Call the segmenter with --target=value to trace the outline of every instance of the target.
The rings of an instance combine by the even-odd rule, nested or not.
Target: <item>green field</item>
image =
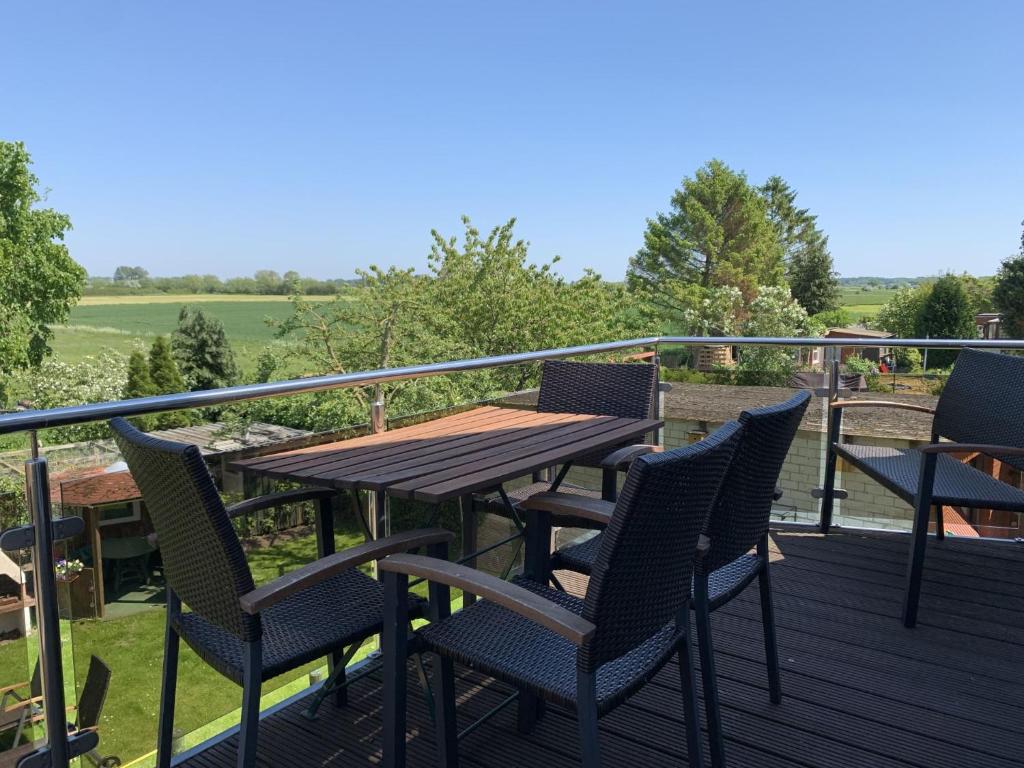
[[[200,302],[204,312],[221,320],[242,370],[251,370],[261,349],[275,341],[275,330],[267,324],[266,319],[283,320],[291,314],[291,306],[286,297],[248,296],[162,296],[87,297],[73,310],[68,325],[55,328],[54,350],[63,359],[72,363],[107,347],[127,354],[142,345],[148,346],[157,335],[169,334],[175,329],[181,305]]]
[[[860,322],[863,318],[872,319],[876,317],[881,307],[895,295],[896,289],[877,289],[863,290],[858,287],[845,287],[840,289],[840,303],[843,309],[850,313],[854,322]]]

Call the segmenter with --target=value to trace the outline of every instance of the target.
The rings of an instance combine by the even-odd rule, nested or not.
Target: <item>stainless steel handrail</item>
[[[0,415],[0,434],[6,434],[152,413],[213,406],[264,398],[380,384],[397,381],[528,363],[537,361],[604,353],[639,347],[669,344],[693,346],[708,345],[814,347],[867,347],[976,348],[1024,350],[1024,341],[996,340],[894,339],[864,338],[836,339],[808,338],[656,336],[579,346],[341,374],[332,374],[281,381],[73,406]]]

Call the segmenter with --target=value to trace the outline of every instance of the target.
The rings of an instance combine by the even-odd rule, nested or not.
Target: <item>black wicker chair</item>
[[[239,739],[238,766],[255,766],[261,683],[325,655],[332,655],[343,677],[343,648],[360,643],[382,629],[384,593],[380,584],[356,568],[390,554],[426,547],[442,557],[453,534],[439,529],[408,532],[358,546],[324,557],[257,589],[230,517],[281,504],[310,500],[330,505],[333,490],[299,489],[247,501],[225,508],[197,447],[158,439],[140,432],[122,418],[111,421],[115,438],[145,501],[158,538],[167,586],[167,619],[158,740],[157,768],[169,767],[180,637],[216,670],[243,688],[241,733]],[[412,617],[424,614],[424,601],[410,595],[405,609]],[[191,611],[181,611],[183,601]]]
[[[935,506],[937,539],[944,538],[942,506],[951,506],[1024,512],[1024,492],[952,457],[951,453],[984,454],[1024,471],[1024,358],[969,349],[962,350],[934,410],[915,404],[883,401],[841,400],[833,403],[822,510],[822,530],[827,532],[831,524],[835,492],[836,461],[840,457],[915,508],[902,617],[905,626],[914,627],[917,617],[930,511]],[[887,407],[933,413],[931,442],[918,448],[903,450],[894,448],[841,442],[842,413],[846,408]]]
[[[639,363],[595,363],[549,360],[543,363],[537,405],[537,412],[554,413],[574,413],[642,419],[658,417],[659,365]],[[584,496],[614,500],[617,486],[617,472],[629,468],[620,455],[608,461],[622,445],[612,449],[573,460],[572,465],[602,469],[602,487],[600,491],[556,480],[558,490]],[[532,483],[508,492],[509,501],[515,505],[534,494],[552,489],[552,482],[536,475]],[[506,511],[501,496],[491,496],[486,500],[490,510],[499,513]]]
[[[782,496],[776,484],[784,461],[811,397],[805,390],[782,403],[743,412],[738,419],[744,430],[719,496],[704,526],[696,561],[693,591],[712,763],[716,768],[725,764],[709,614],[737,596],[756,579],[759,583],[770,699],[774,704],[782,701],[769,572],[768,531],[772,502]],[[551,555],[549,567],[592,574],[606,533],[601,533],[581,543],[569,546]],[[583,506],[596,511],[610,507],[606,502],[574,499],[564,494],[540,494],[524,503],[525,508],[540,508],[559,518],[579,515]],[[545,541],[528,536],[526,560],[542,562],[546,556]]]
[[[484,598],[453,616],[440,617],[416,633],[415,642],[438,655],[435,707],[440,765],[451,768],[458,765],[453,665],[456,661],[510,683],[532,698],[564,706],[578,714],[583,766],[599,767],[598,719],[642,687],[674,655],[678,653],[690,766],[703,765],[688,619],[694,560],[700,530],[718,493],[741,434],[741,427],[733,422],[698,444],[634,461],[613,512],[595,516],[606,528],[585,599],[576,598],[537,581],[530,563],[525,576],[510,583],[461,565],[415,555],[397,555],[382,561],[387,609],[384,637],[385,674],[384,765],[394,768],[405,764],[406,614],[409,577],[422,577],[430,581],[431,605],[446,609],[448,588],[457,587]],[[529,531],[550,530],[550,517],[542,510],[530,510]]]

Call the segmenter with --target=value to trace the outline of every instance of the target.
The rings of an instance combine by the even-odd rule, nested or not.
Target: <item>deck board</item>
[[[875,768],[1007,768],[1020,765],[1024,747],[1024,546],[962,539],[929,544],[919,627],[906,631],[899,620],[907,535],[848,531],[823,536],[790,530],[773,531],[773,567],[784,696],[780,706],[768,704],[756,590],[750,590],[712,617],[730,766],[829,768],[868,766]],[[380,681],[373,675],[353,686],[348,708],[323,707],[316,723],[301,718],[302,701],[269,716],[259,733],[261,767],[377,765],[380,756]],[[600,722],[604,765],[680,766],[686,764],[677,669],[670,664],[646,687]],[[461,764],[467,768],[546,768],[578,764],[574,716],[552,707],[532,735],[516,733],[514,707],[509,707],[460,743]],[[462,725],[496,705],[508,688],[469,670],[459,669],[459,715]],[[409,767],[426,768],[436,765],[432,733],[421,693],[410,688]],[[235,764],[235,736],[187,759],[186,768],[227,768]]]

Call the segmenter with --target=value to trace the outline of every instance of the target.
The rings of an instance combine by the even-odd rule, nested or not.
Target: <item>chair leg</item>
[[[520,734],[527,735],[531,733],[535,728],[537,723],[541,716],[542,712],[541,706],[542,702],[533,694],[522,689],[518,690],[517,709],[517,729]]]
[[[692,639],[689,626],[689,608],[687,608],[685,616],[680,618],[685,621],[684,634],[678,655],[678,660],[684,709],[685,727],[687,743],[688,763],[691,768],[703,768],[703,754],[693,658]]]
[[[918,492],[916,496],[915,512],[906,579],[906,588],[902,614],[904,626],[912,629],[916,624],[926,546],[932,494],[936,467],[936,454],[926,454],[922,466]]]
[[[770,566],[766,559],[758,578],[761,606],[766,662],[769,685],[769,696],[771,703],[777,704],[781,703],[782,694],[778,653],[770,576]]]
[[[444,768],[458,768],[458,732],[457,727],[454,667],[452,660],[437,656],[438,683],[435,687],[436,736],[438,755],[438,765]]]
[[[170,768],[172,756],[173,730],[180,639],[172,624],[180,605],[178,598],[168,590],[168,597],[160,703],[159,710],[156,768]]]
[[[601,768],[596,691],[596,673],[577,672],[577,703],[581,749],[581,760],[582,768]]]
[[[256,764],[257,740],[259,724],[262,665],[262,640],[245,642],[244,653],[243,695],[237,764],[238,768],[253,768]]]
[[[382,690],[383,699],[382,762],[384,768],[403,768],[406,763],[407,669],[408,623],[407,609],[408,575],[384,572],[384,617],[381,641],[383,662],[384,682]]]
[[[725,764],[724,742],[720,711],[711,632],[710,611],[706,593],[702,596],[698,595],[695,599],[695,612],[704,696],[705,715],[708,731],[712,768],[724,768]]]

